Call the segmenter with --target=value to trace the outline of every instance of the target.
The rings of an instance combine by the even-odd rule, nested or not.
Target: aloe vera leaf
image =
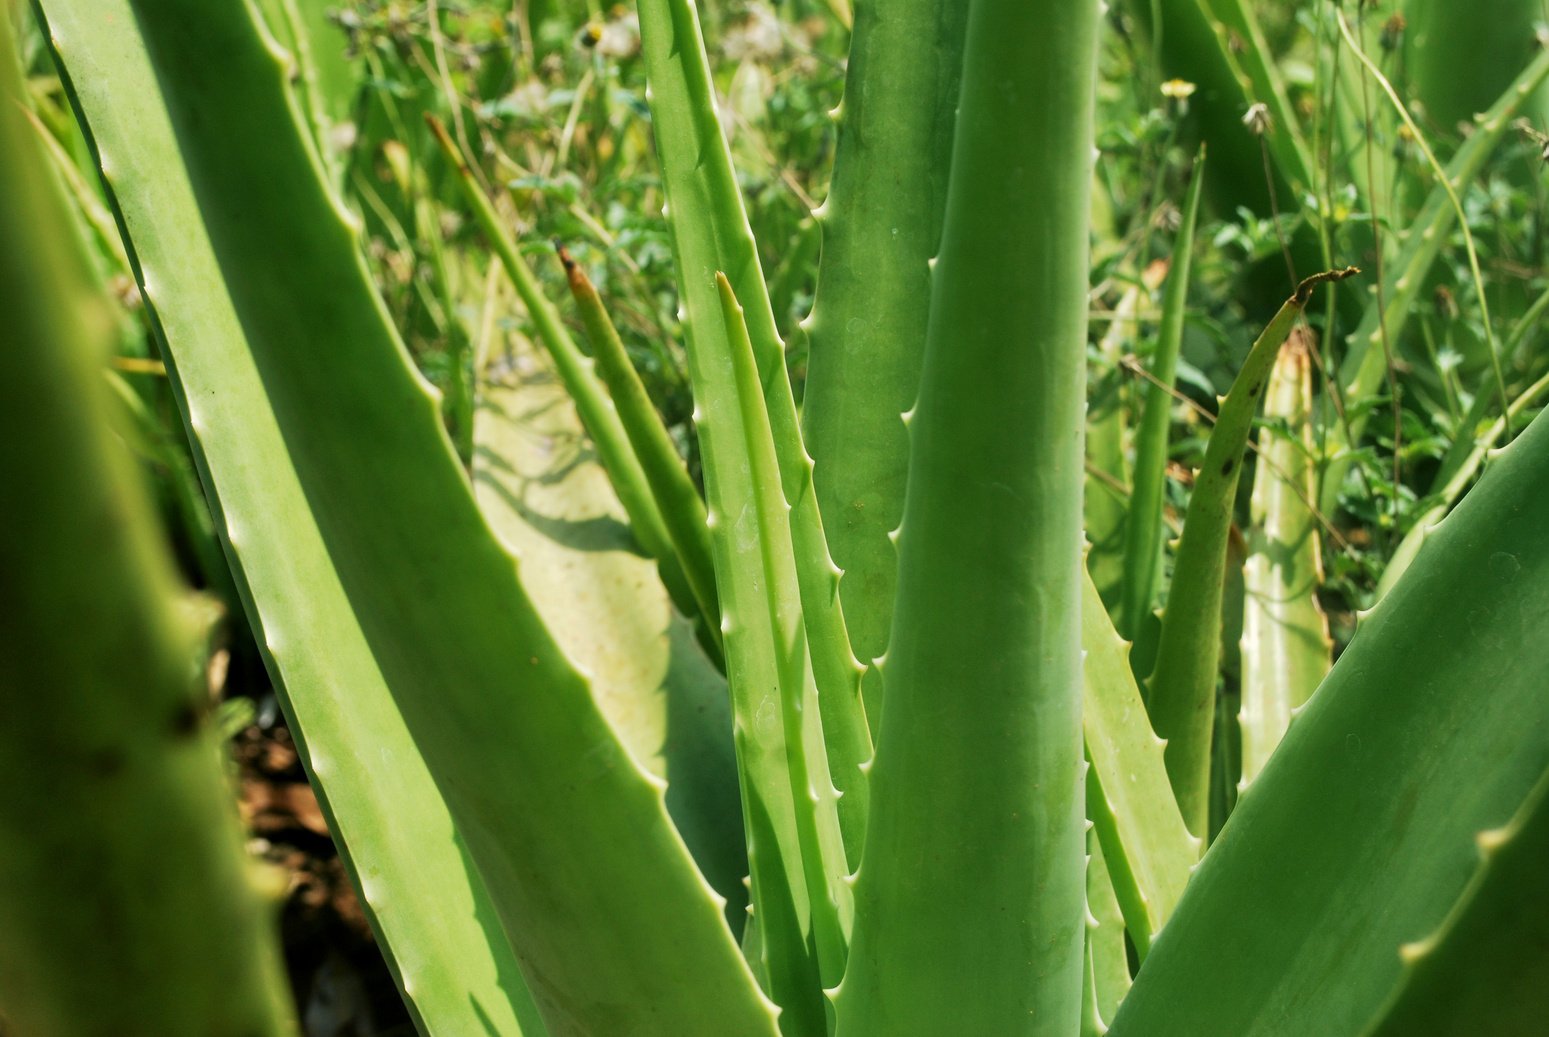
[[[1135,437],[1135,457],[1130,505],[1125,525],[1123,579],[1120,586],[1119,627],[1122,636],[1135,641],[1146,623],[1155,621],[1153,612],[1162,575],[1164,528],[1162,518],[1169,442],[1174,401],[1173,388],[1181,344],[1192,261],[1193,241],[1204,175],[1204,149],[1197,159],[1184,205],[1172,262],[1164,289],[1161,323],[1146,390],[1141,422]]]
[[[1488,106],[1511,82],[1514,71],[1529,63],[1539,45],[1534,34],[1545,13],[1539,0],[1503,0],[1491,6],[1488,17],[1478,17],[1478,12],[1450,0],[1407,0],[1402,9],[1407,22],[1404,37],[1404,65],[1413,93],[1432,123],[1448,132]],[[1546,114],[1544,95],[1536,90],[1529,102],[1529,110],[1536,118]]]
[[[1128,964],[1124,933],[1124,922],[1112,888],[1100,843],[1093,832],[1089,832],[1087,838],[1088,857],[1087,884],[1088,918],[1086,936],[1091,990],[1089,999],[1097,1025],[1090,1027],[1093,1033],[1106,1033],[1107,1021],[1113,1018],[1122,999],[1132,982]]]
[[[1081,607],[1084,681],[1083,722],[1087,751],[1090,761],[1088,804],[1105,853],[1112,886],[1141,959],[1177,904],[1203,846],[1188,830],[1173,795],[1163,755],[1163,742],[1153,733],[1129,660],[1130,646],[1119,636],[1089,576],[1084,579]]]
[[[758,993],[710,891],[668,819],[662,783],[642,770],[618,741],[519,586],[516,564],[485,525],[437,418],[435,402],[390,325],[358,251],[357,231],[329,191],[285,89],[285,64],[242,8],[156,0],[133,8],[166,97],[212,243],[268,402],[284,434],[294,471],[363,639],[445,800],[545,1020],[555,1034],[641,1030],[662,1033],[774,1033],[773,1010]],[[289,623],[290,602],[279,601],[263,616],[269,652],[279,659],[316,632]],[[202,435],[212,401],[190,394],[190,424]],[[324,778],[353,762],[314,755],[312,768]],[[378,910],[391,910],[366,875],[365,894]],[[158,300],[158,271],[143,271],[151,302]],[[239,521],[231,538],[240,557],[249,541]],[[631,854],[617,852],[620,831],[631,833]],[[657,1013],[643,1022],[632,1006],[651,1003]]]
[[[840,595],[855,652],[868,663],[882,656],[887,648],[897,580],[897,552],[890,535],[902,519],[910,442],[901,415],[915,404],[924,352],[930,294],[929,264],[939,245],[967,3],[960,0],[859,0],[850,48],[830,196],[817,213],[823,236],[815,303],[805,326],[811,346],[803,409],[804,432],[813,457],[816,491],[834,561],[841,568]],[[880,681],[873,668],[864,679],[867,714],[874,731],[880,717]]]
[[[1284,112],[1274,112],[1274,124],[1269,131],[1272,180],[1267,182],[1260,141],[1244,123],[1243,117],[1253,102],[1279,105],[1273,92],[1260,97],[1256,85],[1240,68],[1230,26],[1212,10],[1217,1],[1228,7],[1228,0],[1130,0],[1129,9],[1152,43],[1163,75],[1181,78],[1196,85],[1184,118],[1193,138],[1208,143],[1213,154],[1212,197],[1227,211],[1240,205],[1268,215],[1272,191],[1282,210],[1294,209],[1294,201],[1312,182],[1305,157],[1306,149],[1294,142],[1295,120],[1283,119]],[[1158,25],[1152,22],[1153,6],[1160,17]],[[1260,54],[1258,63],[1272,61]]]
[[[0,707],[5,717],[0,776],[10,791],[0,803],[0,927],[0,1005],[8,1029],[41,1037],[96,1037],[122,1033],[126,1019],[158,1033],[198,1037],[215,1031],[281,1036],[295,1033],[272,916],[252,882],[199,680],[195,623],[177,604],[180,589],[130,457],[111,429],[113,409],[100,368],[115,324],[108,301],[97,294],[57,182],[24,115],[26,97],[8,17],[0,17],[0,306],[6,314],[7,375],[0,383],[0,475],[8,495],[0,519]]]
[[[687,615],[704,614],[711,629],[717,629],[713,573],[687,568],[654,497],[649,480],[635,452],[618,411],[595,372],[593,362],[580,350],[502,221],[444,126],[432,115],[426,119],[445,156],[453,164],[464,195],[478,223],[526,307],[538,337],[553,358],[558,373],[596,447],[598,457],[609,476],[641,547],[658,562],[663,580],[681,611]]]
[[[750,480],[752,515],[744,512],[737,525],[752,524],[752,536],[757,545],[765,600],[763,613],[776,665],[775,673],[800,860],[810,904],[811,934],[824,990],[837,984],[843,973],[852,904],[845,854],[822,742],[821,718],[809,709],[813,695],[797,581],[790,545],[790,507],[783,496],[773,438],[764,404],[762,386],[742,310],[724,274],[716,274],[727,329]],[[737,527],[731,535],[745,538],[750,530]]]
[[[1150,679],[1147,703],[1156,732],[1168,742],[1164,755],[1175,794],[1188,829],[1197,836],[1206,835],[1211,741],[1221,642],[1222,601],[1228,539],[1241,464],[1255,414],[1278,353],[1319,282],[1341,280],[1358,272],[1353,267],[1305,278],[1255,342],[1222,404],[1186,512],[1166,608],[1163,615],[1155,669]]]
[[[47,0],[47,26],[71,96],[93,141],[110,199],[119,214],[147,302],[186,428],[191,406],[201,419],[189,439],[247,616],[332,831],[387,959],[420,1026],[430,1032],[477,1031],[482,1015],[501,1034],[544,1032],[517,1023],[525,1003],[528,1017],[535,1015],[482,883],[467,861],[440,793],[432,781],[368,646],[312,513],[204,229],[153,70],[138,37],[128,0]],[[278,628],[294,632],[281,654],[266,648]]]
[[[1467,488],[1506,432],[1507,418],[1502,416],[1476,435],[1468,435],[1469,423],[1464,424],[1464,435],[1459,441],[1469,443],[1468,452],[1459,454],[1455,465],[1450,465],[1444,460],[1441,474],[1447,474],[1446,480],[1432,491],[1437,501],[1419,516],[1394,551],[1376,589],[1376,595],[1379,599],[1389,592],[1412,563],[1428,539],[1432,530]],[[1511,404],[1507,413],[1514,420],[1549,391],[1549,375],[1545,375],[1528,387]],[[1481,394],[1481,399],[1490,399],[1487,395]]]
[[[1549,857],[1549,775],[1547,771],[1508,824],[1479,833],[1476,839],[1480,860],[1476,871],[1446,919],[1431,936],[1398,948],[1405,968],[1401,986],[1366,1033],[1371,1037],[1457,1033],[1502,1037],[1531,1033],[1543,1025],[1543,992],[1549,982],[1549,898],[1543,890],[1543,864]]]
[[[709,530],[704,503],[629,357],[599,294],[585,272],[563,248],[558,249],[568,283],[592,349],[593,362],[615,408],[703,614],[715,620],[714,626],[718,634],[720,607],[716,591]]]
[[[1121,363],[1139,335],[1141,307],[1160,284],[1168,265],[1159,261],[1147,268],[1138,282],[1127,287],[1115,306],[1107,329],[1097,345],[1102,367],[1090,389],[1086,435],[1087,471],[1084,495],[1085,534],[1091,545],[1086,565],[1105,603],[1116,604],[1123,576],[1125,527],[1132,492],[1130,466],[1126,455],[1127,437],[1124,391],[1128,376]]]
[[[855,865],[866,826],[868,794],[862,765],[871,758],[871,738],[861,699],[862,665],[854,658],[838,597],[839,572],[830,559],[812,483],[812,463],[803,444],[782,349],[727,144],[721,128],[698,19],[691,0],[640,0],[638,6],[653,125],[665,192],[702,452],[707,464],[724,471],[743,463],[738,436],[718,440],[715,427],[731,429],[736,398],[725,343],[728,337],[713,274],[724,272],[745,313],[779,460],[785,497],[791,507],[792,540],[810,656],[818,690],[831,776],[841,796],[839,809],[848,860]]]
[[[1302,131],[1302,125],[1279,71],[1282,60],[1271,51],[1253,6],[1243,0],[1204,0],[1205,7],[1216,22],[1213,26],[1220,50],[1242,84],[1245,98],[1251,102],[1263,104],[1271,117],[1264,135],[1276,167],[1298,194],[1280,199],[1283,209],[1293,211],[1299,207],[1298,198],[1310,193],[1315,183],[1313,151]],[[1246,113],[1246,107],[1238,115],[1240,121]]]
[[[778,266],[769,280],[771,307],[777,318],[777,327],[786,337],[798,336],[798,341],[790,344],[790,351],[795,352],[799,347],[799,338],[807,333],[797,322],[799,315],[795,307],[799,292],[811,286],[809,281],[821,251],[823,231],[818,218],[803,220]],[[808,386],[810,392],[810,372]]]
[[[1370,1021],[1403,979],[1397,947],[1434,931],[1476,870],[1475,833],[1507,822],[1549,765],[1549,543],[1541,531],[1549,499],[1549,420],[1540,416],[1502,455],[1448,518],[1402,580],[1367,618],[1208,851],[1177,910],[1121,1007],[1112,1032],[1121,1035],[1239,1035],[1356,1033]]]
[[[743,925],[747,900],[743,878],[747,875],[726,682],[700,649],[689,625],[676,614],[651,562],[637,553],[625,516],[605,472],[592,454],[582,425],[546,353],[524,338],[516,340],[509,354],[494,357],[481,380],[475,434],[474,491],[482,513],[512,554],[522,560],[522,585],[567,657],[589,676],[599,706],[636,760],[667,783],[667,807],[711,887],[727,900],[726,915],[735,932]]]
[[[1354,332],[1346,339],[1346,353],[1337,374],[1345,401],[1365,400],[1377,392],[1388,372],[1381,338],[1384,323],[1391,340],[1399,335],[1439,253],[1454,228],[1456,215],[1445,185],[1434,186],[1399,244],[1390,235],[1388,247],[1397,251],[1384,263],[1383,306],[1379,306],[1375,296]],[[1540,53],[1484,115],[1477,117],[1474,129],[1444,168],[1449,182],[1455,190],[1461,190],[1476,177],[1507,131],[1520,109],[1549,76],[1549,51]],[[1365,413],[1349,414],[1349,436],[1341,422],[1328,422],[1327,449],[1332,455],[1324,474],[1319,502],[1319,512],[1329,516],[1338,509],[1340,490],[1353,462],[1343,451],[1360,440],[1370,416]]]
[[[1081,802],[1081,502],[1093,102],[1098,4],[988,0],[970,6],[954,155],[919,401],[911,419],[911,461],[900,547],[898,603],[884,672],[885,700],[873,781],[872,815],[856,885],[856,919],[848,972],[835,998],[839,1034],[1072,1034],[1079,1026],[1084,966],[1084,844]]]
[[[1295,332],[1277,357],[1264,394],[1266,419],[1283,419],[1291,437],[1270,424],[1261,430],[1250,510],[1251,524],[1244,574],[1244,602],[1241,645],[1242,664],[1240,726],[1242,738],[1241,781],[1244,786],[1258,774],[1290,724],[1291,716],[1311,695],[1332,667],[1332,649],[1327,620],[1315,595],[1323,580],[1319,524],[1310,504],[1315,492],[1311,414],[1310,343]]]

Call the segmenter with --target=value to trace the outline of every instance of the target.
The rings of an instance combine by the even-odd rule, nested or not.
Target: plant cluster
[[[0,27],[0,302],[12,372],[0,385],[0,784],[0,946],[0,1032],[33,1035],[294,1033],[297,1024],[215,751],[248,695],[272,687],[415,1025],[433,1035],[660,1035],[1519,1034],[1538,1028],[1549,906],[1538,872],[1549,848],[1549,447],[1542,147],[1549,69],[1536,0],[1506,0],[1489,20],[1446,0],[1251,5],[1244,0],[785,0],[781,3],[367,0],[36,0]],[[206,661],[219,647],[234,659],[222,706]]]

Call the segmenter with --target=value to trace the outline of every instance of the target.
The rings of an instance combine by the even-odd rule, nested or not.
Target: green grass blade
[[[1189,833],[1174,797],[1163,757],[1163,742],[1153,733],[1129,660],[1129,646],[1117,633],[1089,576],[1085,579],[1082,597],[1082,642],[1085,650],[1083,720],[1087,751],[1092,767],[1089,777],[1089,802],[1093,791],[1102,797],[1092,817],[1103,845],[1113,886],[1133,940],[1143,961],[1151,941],[1175,908],[1201,851],[1201,842]]]
[[[296,1033],[271,911],[254,888],[201,685],[194,616],[179,611],[177,580],[129,454],[111,428],[112,403],[101,366],[114,325],[110,303],[96,295],[60,192],[24,113],[27,104],[8,13],[0,16],[0,308],[5,312],[6,376],[0,383],[0,478],[7,496],[0,514],[0,779],[9,791],[0,801],[0,1005],[7,1029],[40,1037],[110,1037],[128,1026],[174,1037],[201,1037],[214,1032],[277,1036]]]
[[[727,354],[720,345],[728,336],[713,275],[723,271],[745,313],[779,460],[785,498],[790,504],[793,547],[814,677],[817,684],[832,777],[841,794],[840,811],[848,860],[855,863],[866,826],[868,794],[861,766],[871,755],[871,741],[860,697],[861,664],[854,659],[838,595],[839,573],[830,559],[812,483],[812,463],[803,444],[783,352],[726,141],[721,128],[699,25],[691,0],[640,0],[638,5],[654,132],[665,190],[703,452],[709,463],[728,472],[742,450],[735,436],[717,445],[715,433],[705,437],[705,423],[730,429],[735,398]]]
[[[930,294],[929,264],[939,244],[967,3],[930,0],[860,0],[851,42],[830,195],[818,212],[823,237],[815,305],[805,326],[811,345],[803,412],[804,432],[815,462],[814,479],[831,551],[841,570],[840,594],[855,652],[868,663],[882,656],[887,648],[897,580],[897,553],[890,535],[902,519],[910,443],[901,415],[915,403],[924,352]],[[880,681],[873,669],[865,679],[866,712],[874,730],[880,718]]]
[[[1105,602],[1116,607],[1123,577],[1125,528],[1132,492],[1130,466],[1127,456],[1126,384],[1130,378],[1122,363],[1127,352],[1132,352],[1139,336],[1141,305],[1148,303],[1166,270],[1167,263],[1153,263],[1136,283],[1127,287],[1115,306],[1108,329],[1099,341],[1100,371],[1092,371],[1086,434],[1087,468],[1084,502],[1085,533],[1091,545],[1087,561],[1088,570]]]
[[[714,602],[713,576],[700,570],[689,575],[651,490],[650,483],[618,413],[594,369],[593,362],[580,350],[499,216],[444,126],[432,115],[426,119],[444,155],[457,171],[457,180],[478,223],[526,307],[538,338],[553,357],[556,369],[580,415],[642,548],[658,562],[663,580],[681,611],[692,616]],[[717,629],[716,610],[705,611],[710,629]]]
[[[1079,1026],[1084,966],[1084,844],[1081,813],[1080,672],[1080,531],[1089,208],[1097,5],[989,0],[971,5],[943,246],[933,274],[933,302],[920,399],[912,418],[909,487],[900,539],[899,596],[884,674],[885,698],[873,784],[872,819],[856,884],[856,924],[848,971],[836,999],[840,1035],[1073,1034]]]
[[[1287,300],[1252,347],[1221,406],[1186,513],[1147,700],[1155,731],[1168,742],[1165,753],[1169,775],[1188,829],[1201,838],[1207,833],[1210,752],[1221,645],[1222,604],[1228,539],[1240,468],[1256,412],[1278,353],[1318,283],[1341,280],[1358,272],[1353,267],[1307,278]]]
[[[1166,468],[1174,402],[1173,389],[1181,343],[1191,270],[1194,233],[1204,177],[1204,153],[1201,149],[1187,193],[1172,262],[1164,289],[1161,323],[1147,387],[1141,423],[1135,437],[1135,458],[1130,505],[1125,525],[1123,579],[1120,587],[1119,630],[1130,641],[1135,641],[1146,624],[1155,622],[1154,611],[1162,575],[1164,526],[1162,517],[1165,491]]]
[[[710,538],[705,505],[629,357],[598,292],[582,268],[560,246],[559,253],[576,306],[593,349],[594,368],[604,384],[643,473],[700,609],[719,637],[720,606],[716,590]]]
[[[353,222],[340,209],[301,134],[285,88],[285,61],[261,40],[247,10],[198,2],[135,2],[134,11],[164,89],[214,250],[313,517],[372,656],[445,800],[545,1018],[558,1032],[773,1033],[774,1025],[707,886],[668,819],[663,785],[632,760],[596,708],[588,682],[570,666],[519,585],[516,564],[486,526],[438,421],[436,403],[413,367],[369,281]],[[265,616],[270,652],[280,658],[313,633],[290,624],[285,602],[273,602]],[[206,422],[203,399],[191,399],[191,425],[199,433]],[[323,777],[349,762],[312,758]],[[618,832],[631,832],[631,854],[618,854]],[[147,297],[158,300],[157,271],[148,270]],[[642,1002],[655,1006],[647,1022],[633,1008]],[[234,541],[240,555],[246,536],[239,526]]]
[[[1398,947],[1432,933],[1458,898],[1476,867],[1475,833],[1508,822],[1549,765],[1549,540],[1543,536],[1543,515],[1549,507],[1549,419],[1540,417],[1507,449],[1439,530],[1405,577],[1366,620],[1207,853],[1181,903],[1122,1006],[1112,1032],[1123,1037],[1356,1033],[1372,1019],[1403,979]]]
[[[1332,667],[1332,648],[1327,621],[1315,595],[1322,582],[1320,528],[1310,505],[1315,491],[1312,449],[1310,364],[1307,338],[1294,334],[1277,359],[1264,393],[1265,418],[1282,420],[1291,433],[1289,437],[1272,425],[1261,430],[1251,503],[1248,555],[1244,568],[1244,593],[1240,727],[1242,735],[1241,781],[1244,786],[1258,774],[1290,724],[1291,716],[1311,695]]]
[[[368,645],[315,519],[229,297],[180,158],[153,70],[133,30],[134,16],[126,0],[48,0],[47,23],[76,105],[84,118],[128,238],[155,325],[186,422],[192,407],[200,419],[190,442],[260,648],[283,629],[312,632],[264,658],[309,774],[352,875],[385,956],[421,1025],[432,1031],[477,1031],[482,1015],[500,1034],[543,1032],[517,1023],[531,1003],[480,879],[468,863],[441,794],[430,777]]]
[[[674,610],[650,560],[640,556],[609,478],[590,450],[583,426],[545,351],[524,338],[486,367],[475,428],[474,487],[479,506],[497,535],[523,564],[522,585],[567,657],[589,676],[598,705],[635,759],[667,783],[667,808],[711,886],[728,901],[726,914],[735,931],[745,923],[747,874],[726,681],[701,651],[690,627]]]
[[[1549,982],[1549,899],[1543,887],[1543,865],[1549,858],[1549,775],[1547,771],[1510,822],[1501,828],[1480,832],[1476,839],[1482,861],[1455,906],[1434,934],[1399,948],[1406,969],[1402,986],[1367,1033],[1371,1037],[1461,1033],[1502,1037],[1531,1033],[1543,1026],[1543,992]]]

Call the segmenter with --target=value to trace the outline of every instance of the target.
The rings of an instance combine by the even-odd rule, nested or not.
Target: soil
[[[233,739],[233,753],[239,770],[241,814],[250,836],[249,850],[279,871],[279,886],[285,891],[281,919],[282,942],[297,1012],[305,1037],[411,1037],[416,1032],[376,943],[303,770],[294,743],[281,718],[265,724],[262,717]]]

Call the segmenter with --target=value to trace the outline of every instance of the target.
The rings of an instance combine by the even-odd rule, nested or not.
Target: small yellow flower
[[[1182,79],[1175,78],[1162,83],[1160,88],[1164,97],[1174,100],[1187,101],[1197,90],[1196,84]]]

